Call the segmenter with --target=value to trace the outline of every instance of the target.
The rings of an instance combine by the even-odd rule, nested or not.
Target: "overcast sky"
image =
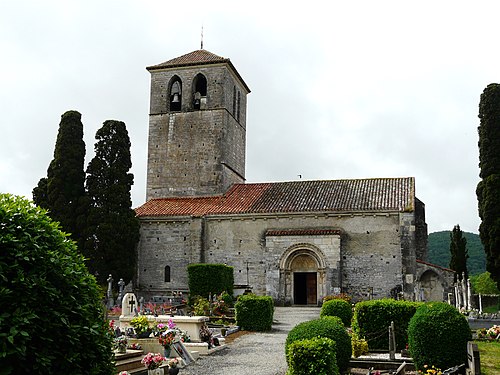
[[[458,223],[463,230],[477,233],[479,222],[475,192],[478,179],[477,117],[480,94],[489,83],[500,81],[500,33],[498,27],[500,3],[496,1],[260,1],[192,1],[136,0],[28,1],[3,1],[0,6],[0,191],[31,197],[31,191],[46,171],[52,158],[61,114],[68,110],[82,112],[88,161],[93,156],[94,136],[105,120],[116,119],[126,123],[131,139],[135,183],[132,193],[134,207],[145,202],[145,189],[150,76],[145,67],[163,62],[200,48],[201,25],[204,29],[204,49],[230,59],[252,91],[248,98],[246,182],[269,182],[280,181],[327,179],[415,176],[417,197],[426,204],[426,216],[429,232],[452,229]]]

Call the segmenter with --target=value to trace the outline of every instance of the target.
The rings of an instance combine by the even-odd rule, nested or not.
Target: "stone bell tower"
[[[250,91],[230,60],[201,49],[147,68],[151,75],[147,183],[146,199],[169,197],[192,197],[223,194],[233,183],[244,183],[245,177],[246,114],[247,95]]]

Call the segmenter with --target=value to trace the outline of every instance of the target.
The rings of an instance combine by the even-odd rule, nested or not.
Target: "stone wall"
[[[414,243],[407,238],[413,233],[411,215],[394,212],[367,215],[357,214],[330,215],[326,214],[312,214],[215,216],[203,218],[152,220],[141,219],[141,240],[139,246],[139,287],[143,290],[164,291],[187,290],[187,275],[186,268],[189,263],[224,263],[234,267],[234,283],[241,285],[249,284],[257,294],[266,294],[278,298],[280,291],[280,282],[284,282],[280,273],[280,261],[287,250],[295,246],[311,249],[323,255],[325,263],[324,295],[340,291],[348,293],[357,299],[389,297],[395,289],[402,288],[408,282],[408,290],[413,288],[413,279],[405,277],[401,270],[415,274],[410,262],[414,257]],[[268,230],[299,230],[315,228],[337,229],[340,234],[336,235],[265,236]],[[162,273],[166,264],[172,266],[172,280],[168,283],[164,282]],[[409,260],[403,258],[404,252],[413,258]]]

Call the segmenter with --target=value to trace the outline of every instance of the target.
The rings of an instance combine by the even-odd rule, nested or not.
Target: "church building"
[[[326,295],[347,293],[357,300],[390,297],[421,299],[426,287],[429,298],[444,300],[448,291],[450,271],[426,263],[427,235],[424,204],[415,196],[415,181],[414,177],[245,183],[246,122],[247,96],[251,91],[230,60],[201,49],[147,68],[151,76],[147,179],[147,202],[136,209],[141,225],[138,253],[137,288],[140,294],[147,297],[170,294],[174,291],[188,292],[187,265],[194,263],[223,263],[234,267],[235,292],[249,290],[260,295],[271,295],[278,305],[305,304],[318,305]]]

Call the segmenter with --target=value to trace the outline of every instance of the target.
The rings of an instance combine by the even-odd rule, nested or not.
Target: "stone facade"
[[[389,297],[413,299],[423,273],[417,259],[426,259],[427,235],[424,204],[415,197],[415,184],[413,178],[318,181],[252,184],[244,184],[246,120],[246,96],[250,91],[228,59],[200,50],[149,68],[151,75],[151,96],[148,156],[147,202],[136,210],[141,222],[141,234],[138,250],[137,290],[143,296],[165,295],[175,291],[188,292],[187,265],[194,263],[223,263],[234,267],[235,284],[259,294],[272,296],[278,304],[319,304],[324,296],[344,292],[356,300]]]

